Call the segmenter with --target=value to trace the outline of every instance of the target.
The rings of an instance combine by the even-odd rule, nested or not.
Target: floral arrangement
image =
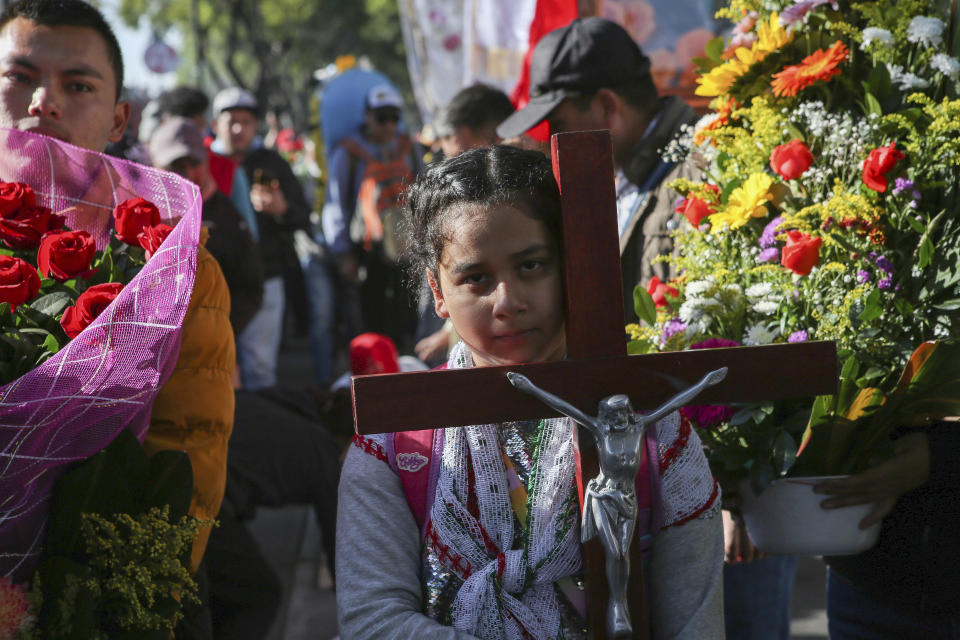
[[[960,316],[960,104],[958,97],[959,62],[951,49],[958,20],[932,1],[734,0],[718,13],[737,22],[729,41],[712,40],[703,59],[697,94],[712,98],[712,111],[671,145],[667,155],[704,167],[703,182],[677,181],[675,255],[667,257],[678,276],[669,282],[651,281],[635,291],[636,310],[646,325],[628,325],[631,352],[821,340],[837,341],[844,383],[891,392],[914,349],[925,341],[954,335]],[[792,467],[809,414],[809,402],[752,405],[731,409],[703,408],[686,409],[700,428],[715,470],[727,484],[747,476],[759,487]],[[848,407],[833,406],[842,415]]]
[[[197,586],[188,573],[190,552],[199,528],[210,524],[187,515],[193,487],[190,460],[185,452],[161,451],[149,458],[132,432],[125,430],[101,452],[75,465],[61,478],[54,493],[52,512],[40,563],[27,586],[13,584],[7,577],[0,582],[0,640],[41,640],[70,637],[94,640],[121,637],[167,640],[181,615],[182,603],[197,600]]]
[[[131,198],[117,205],[112,212],[116,226],[110,243],[99,251],[91,234],[83,230],[71,230],[64,226],[64,215],[37,204],[35,192],[28,184],[1,182],[0,187],[0,335],[0,386],[19,378],[41,364],[89,326],[140,270],[173,228],[162,223],[158,207],[141,198]]]

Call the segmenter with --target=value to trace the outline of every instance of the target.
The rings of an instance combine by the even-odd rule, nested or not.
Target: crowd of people
[[[548,156],[523,134],[545,120],[553,132],[609,129],[613,147],[625,308],[633,309],[633,286],[654,276],[669,279],[669,266],[652,258],[671,251],[672,179],[697,176],[698,166],[661,157],[660,150],[697,114],[679,98],[658,96],[648,59],[622,27],[601,18],[582,18],[543,37],[532,54],[530,103],[517,112],[503,91],[482,84],[463,88],[436,117],[433,149],[420,144],[402,124],[405,103],[396,88],[381,83],[364,93],[363,125],[330,150],[324,174],[308,155],[322,153],[290,131],[265,130],[266,105],[242,87],[223,88],[210,99],[200,88],[178,87],[157,97],[131,143],[119,45],[99,11],[79,0],[19,0],[0,15],[0,125],[47,135],[78,146],[149,161],[198,185],[206,237],[176,371],[156,402],[147,447],[188,450],[196,477],[192,514],[220,522],[195,543],[192,568],[201,586],[201,604],[188,604],[177,638],[264,638],[278,612],[282,588],[246,525],[259,506],[313,505],[337,591],[340,633],[343,638],[587,638],[581,562],[574,425],[563,419],[428,430],[425,449],[408,449],[403,434],[350,437],[349,373],[385,373],[438,366],[454,369],[555,360],[565,357],[559,193]],[[654,426],[661,465],[648,483],[661,517],[646,554],[647,620],[653,638],[787,638],[795,558],[764,557],[751,546],[731,505],[722,501],[696,434],[675,411]],[[839,559],[830,570],[829,612],[832,638],[947,637],[942,630],[958,631],[957,537],[947,536],[960,484],[945,452],[956,450],[956,434],[938,424],[905,436],[910,462],[888,469],[895,481],[869,491],[841,484],[826,486],[842,504],[879,496],[897,504],[890,527],[868,559]],[[278,386],[277,367],[283,336],[299,323],[308,333],[316,377],[308,391]],[[925,539],[912,539],[902,519],[912,507],[935,515],[939,528]],[[431,478],[416,494],[403,475],[426,470]],[[324,200],[312,202],[316,178],[326,184]],[[289,154],[306,154],[295,172]]]

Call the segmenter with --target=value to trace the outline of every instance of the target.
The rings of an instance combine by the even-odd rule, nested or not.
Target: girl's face
[[[565,332],[562,305],[562,285],[558,250],[543,223],[529,215],[525,210],[509,204],[490,206],[461,203],[453,213],[448,243],[443,248],[438,268],[439,282],[431,281],[437,313],[441,318],[450,318],[461,339],[470,347],[478,366],[513,364],[561,359],[565,352]]]

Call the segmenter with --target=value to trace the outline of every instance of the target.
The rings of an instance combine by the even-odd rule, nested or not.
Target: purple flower
[[[697,405],[695,406],[687,406],[679,408],[680,413],[689,420],[697,427],[703,429],[711,428],[730,419],[734,413],[733,409],[727,406],[719,405]]]
[[[758,254],[757,260],[759,263],[763,263],[777,260],[779,257],[779,249],[776,247],[771,247],[765,249]]]
[[[782,216],[778,216],[766,225],[760,237],[759,242],[760,247],[765,249],[776,246],[777,227],[783,222]]]
[[[806,330],[799,330],[792,333],[788,338],[788,343],[802,342],[806,341],[810,338]]]
[[[889,290],[892,286],[892,281],[890,277],[886,277],[877,282],[877,287],[882,290]]]
[[[878,268],[879,268],[886,273],[891,274],[894,272],[894,267],[892,263],[889,259],[881,255],[875,257],[874,261]]]
[[[836,11],[838,7],[837,1],[825,0],[797,0],[794,5],[783,10],[780,19],[781,26],[789,26],[806,16],[806,14],[821,5],[829,3]]]
[[[915,185],[913,181],[906,178],[899,177],[895,179],[895,185],[892,191],[893,195],[899,195],[901,192],[914,189]]]
[[[680,320],[679,318],[675,317],[668,321],[664,327],[661,337],[661,345],[665,344],[673,336],[683,332],[688,328],[688,325]]]
[[[864,270],[860,270],[857,274],[857,280],[862,284],[870,281],[873,275],[868,271]]]
[[[710,338],[701,342],[691,345],[689,349],[701,349],[718,348],[740,346],[740,343],[734,340],[722,338]]]

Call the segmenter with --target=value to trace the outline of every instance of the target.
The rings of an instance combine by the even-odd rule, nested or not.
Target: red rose
[[[693,227],[698,227],[703,219],[716,212],[712,205],[700,198],[695,196],[691,196],[682,200],[677,206],[674,211],[679,214],[684,215]]]
[[[129,245],[138,246],[138,235],[147,227],[154,226],[162,223],[159,211],[155,205],[142,198],[133,198],[125,201],[116,206],[113,211],[116,233],[119,239]]]
[[[36,205],[34,191],[30,186],[24,183],[14,183],[0,182],[0,216],[17,210],[24,206],[33,207]]]
[[[146,227],[138,236],[138,241],[141,247],[145,250],[148,261],[158,249],[172,231],[174,227],[164,224],[159,224],[154,226]]]
[[[84,231],[63,231],[48,234],[42,238],[37,256],[38,268],[41,275],[45,277],[51,277],[59,281],[65,281],[75,277],[87,277],[94,272],[89,268],[96,252],[96,246],[90,234]]]
[[[42,235],[48,231],[61,228],[64,221],[61,216],[52,215],[50,209],[36,205],[34,192],[30,186],[22,183],[0,183],[0,241],[15,250],[33,249],[39,245]]]
[[[819,261],[819,252],[822,242],[822,237],[814,237],[796,230],[786,231],[787,240],[786,245],[782,250],[781,265],[799,275],[806,276]]]
[[[68,307],[64,312],[60,322],[66,333],[71,339],[75,337],[98,317],[109,304],[118,296],[124,285],[120,283],[105,283],[92,286],[80,294],[74,306]]]
[[[41,283],[36,268],[22,259],[0,254],[0,302],[9,302],[13,311],[18,305],[28,302],[34,298],[39,290]]]
[[[886,175],[892,170],[898,161],[904,159],[905,155],[896,149],[896,142],[891,142],[889,146],[872,150],[864,161],[862,169],[862,181],[870,188],[880,193],[886,192],[888,183]]]
[[[785,180],[794,180],[803,175],[813,163],[813,155],[807,146],[800,139],[794,139],[788,143],[775,147],[771,153],[769,162],[771,169]]]
[[[656,307],[663,307],[668,305],[668,301],[666,297],[668,295],[675,299],[679,296],[679,291],[673,287],[665,283],[661,282],[657,276],[653,276],[650,280],[646,288],[647,291],[651,296]]]

